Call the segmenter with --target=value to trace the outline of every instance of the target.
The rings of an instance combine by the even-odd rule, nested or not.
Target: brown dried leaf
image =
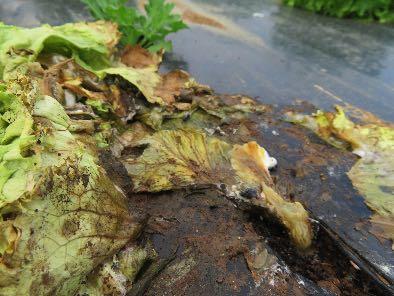
[[[105,100],[105,94],[103,93],[106,89],[105,85],[99,81],[96,75],[86,70],[80,66],[71,58],[50,66],[44,73],[43,82],[43,94],[56,98],[59,102],[64,103],[64,88],[68,89],[77,95],[98,100]]]
[[[180,95],[182,89],[186,87],[187,82],[189,82],[190,78],[189,74],[187,72],[180,70],[175,70],[166,74],[161,77],[161,83],[157,86],[155,91],[155,95],[161,98],[167,105],[171,105],[175,103],[176,97]]]
[[[139,45],[130,46],[132,45],[127,45],[124,50],[121,59],[122,63],[130,67],[137,68],[143,68],[152,67],[157,70],[162,60],[162,52],[156,53],[152,53]]]

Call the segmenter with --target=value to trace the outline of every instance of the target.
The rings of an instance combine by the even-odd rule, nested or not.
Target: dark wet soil
[[[370,277],[353,262],[349,258],[345,252],[337,245],[324,229],[319,228],[317,232],[313,248],[306,252],[301,252],[297,251],[286,236],[286,231],[277,225],[273,225],[266,219],[264,226],[257,223],[260,221],[259,217],[254,217],[256,227],[267,239],[267,243],[275,252],[289,267],[292,271],[301,275],[309,279],[320,287],[329,291],[335,295],[344,295],[348,296],[365,295],[385,295],[385,291],[369,278]]]
[[[264,237],[254,228],[249,215],[234,207],[232,203],[216,192],[208,189],[190,192],[184,191],[155,195],[134,197],[131,203],[142,211],[147,211],[151,215],[145,233],[145,238],[151,241],[159,256],[165,258],[171,256],[176,250],[176,259],[152,282],[145,295],[319,295],[317,287],[311,283],[311,287],[300,284],[302,278],[289,270],[285,263],[278,259],[278,266],[266,273],[266,277],[261,279],[261,283],[257,287],[245,259],[245,254],[254,248],[259,242],[264,244]]]
[[[175,258],[168,267],[151,282],[144,295],[353,295],[387,295],[361,270],[351,263],[348,257],[322,229],[318,230],[315,243],[311,250],[304,252],[297,251],[282,227],[268,216],[262,217],[261,213],[247,213],[236,208],[232,203],[211,188],[154,195],[144,195],[134,196],[130,202],[132,206],[142,212],[149,213],[150,218],[144,234],[144,241],[151,241],[160,258],[170,258],[175,252]],[[264,273],[258,287],[244,256],[260,243],[276,258],[278,265],[273,269],[269,269]]]

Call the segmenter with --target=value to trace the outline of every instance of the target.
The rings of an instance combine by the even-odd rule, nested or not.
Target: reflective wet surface
[[[341,20],[315,15],[311,13],[278,5],[276,0],[199,0],[193,8],[215,15],[221,15],[240,28],[232,38],[232,31],[225,35],[218,34],[204,26],[194,26],[190,29],[171,36],[174,43],[174,51],[166,56],[164,69],[181,68],[189,71],[198,81],[211,85],[216,91],[224,93],[243,93],[256,97],[266,103],[288,104],[297,99],[304,99],[324,108],[329,108],[340,99],[374,113],[386,120],[394,121],[394,26],[350,20]],[[88,14],[79,0],[62,1],[58,0],[0,0],[0,18],[4,23],[28,26],[35,26],[41,23],[60,24],[66,22],[88,19]],[[186,1],[177,1],[183,4],[191,4]]]

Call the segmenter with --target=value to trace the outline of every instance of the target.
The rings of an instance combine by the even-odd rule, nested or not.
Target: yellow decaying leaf
[[[109,74],[114,75],[118,75],[122,77],[137,87],[143,94],[150,103],[157,103],[161,105],[165,104],[162,98],[158,97],[155,93],[156,86],[158,86],[161,80],[160,75],[152,68],[148,68],[136,69],[119,64],[119,65],[95,72],[99,77],[104,77]]]
[[[254,201],[257,205],[267,208],[278,217],[288,229],[291,236],[299,247],[305,248],[310,245],[312,236],[307,213],[300,203],[293,203],[285,200],[271,188],[273,184],[268,169],[270,159],[266,151],[255,142],[251,142],[242,146],[238,145],[233,146],[213,137],[207,137],[204,133],[194,130],[163,130],[152,135],[139,142],[139,146],[147,146],[142,155],[136,158],[126,159],[125,165],[134,184],[134,191],[140,192],[142,191],[155,192],[180,188],[192,185],[216,185],[225,184],[234,192],[238,192],[244,188],[256,188],[261,192],[261,197]]]
[[[273,184],[268,168],[269,157],[265,149],[260,146],[255,142],[250,142],[243,145],[234,145],[232,152],[231,162],[232,166],[242,180],[246,181],[250,184],[254,184],[258,186],[263,183],[269,186],[273,186]]]
[[[290,235],[298,246],[302,248],[306,248],[310,246],[312,240],[311,227],[308,221],[309,216],[307,212],[304,208],[301,203],[297,202],[290,202],[285,200],[276,192],[269,186],[263,185],[263,191],[261,195],[263,199],[265,204],[268,205],[272,212],[276,214],[285,226],[289,231]]]
[[[361,158],[352,168],[348,173],[349,178],[351,179],[353,184],[365,198],[367,204],[372,210],[380,215],[394,218],[394,156],[394,148],[393,150],[374,154]]]
[[[165,130],[156,133],[144,139],[138,143],[141,146],[149,145],[139,158],[126,160],[125,165],[134,183],[134,190],[138,192],[142,191],[155,192],[183,187],[195,184],[202,185],[224,183],[229,178],[233,178],[232,172],[228,172],[229,151],[231,150],[231,145],[214,138],[208,138],[204,133],[187,130]]]
[[[15,251],[16,245],[21,235],[21,231],[13,225],[12,226],[12,221],[5,221],[0,224],[0,262],[1,262],[4,254],[11,254]]]
[[[232,152],[231,163],[238,176],[245,182],[249,184],[258,185],[262,188],[261,199],[254,202],[266,206],[279,218],[289,231],[291,236],[298,246],[305,248],[310,246],[312,238],[310,225],[308,221],[308,213],[299,202],[290,202],[283,199],[273,188],[273,182],[269,173],[268,166],[270,159],[267,152],[255,142],[251,142],[241,146],[235,145]]]
[[[365,198],[368,206],[380,215],[394,217],[394,201],[393,197],[394,191],[394,129],[392,125],[388,124],[383,124],[379,125],[373,124],[363,125],[354,123],[347,118],[344,112],[340,107],[336,107],[337,113],[319,111],[312,115],[304,115],[289,113],[287,115],[289,121],[297,123],[310,129],[327,142],[339,148],[348,148],[361,158],[352,168],[348,174],[353,184]]]

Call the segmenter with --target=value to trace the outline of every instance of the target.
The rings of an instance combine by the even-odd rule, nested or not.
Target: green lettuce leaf
[[[101,19],[111,21],[117,23],[122,33],[121,43],[124,45],[129,44],[134,45],[138,43],[153,52],[163,49],[169,51],[172,47],[172,43],[164,38],[169,34],[188,27],[183,22],[180,15],[173,14],[172,11],[175,6],[173,3],[168,3],[163,0],[157,0],[149,1],[145,6],[146,15],[142,14],[135,8],[126,5],[127,0],[82,0],[88,7],[93,17],[97,19]]]
[[[38,160],[35,156],[31,156],[29,152],[35,142],[35,137],[33,134],[33,118],[24,104],[14,95],[6,90],[6,85],[0,85],[0,207],[17,200],[31,185],[34,169]]]
[[[61,26],[53,27],[46,25],[31,29],[5,25],[0,23],[0,79],[8,80],[10,74],[20,66],[29,62],[35,61],[40,53],[57,53],[75,59],[84,67],[95,70],[101,69],[110,65],[109,59],[119,38],[119,34],[115,25],[111,23],[101,21],[94,23],[86,23],[66,24]]]
[[[76,23],[53,27],[48,25],[30,29],[5,25],[0,22],[0,79],[9,80],[18,72],[27,72],[27,65],[32,62],[36,61],[40,54],[59,54],[68,58],[72,58],[82,67],[94,73],[99,77],[103,79],[106,75],[119,75],[137,87],[144,95],[150,103],[165,104],[164,100],[159,96],[155,94],[155,89],[162,79],[154,67],[150,67],[142,69],[136,69],[131,67],[127,67],[113,57],[113,53],[118,42],[120,34],[113,23],[99,21],[92,23]]]

